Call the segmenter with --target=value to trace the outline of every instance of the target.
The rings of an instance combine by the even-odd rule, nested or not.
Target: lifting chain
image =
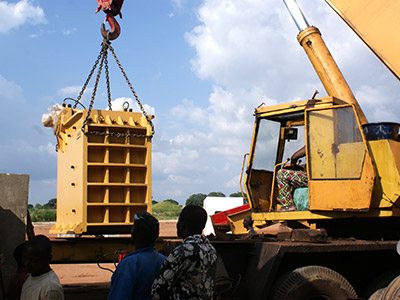
[[[130,138],[147,138],[151,139],[154,135],[155,132],[154,125],[145,110],[126,74],[109,40],[104,39],[102,43],[102,48],[80,92],[76,102],[73,107],[75,109],[86,89],[88,84],[98,65],[99,67],[96,78],[87,114],[82,124],[81,131],[86,135],[93,135],[110,136]],[[151,128],[151,135],[139,134],[132,134],[113,132],[86,131],[86,127],[90,120],[90,116],[93,106],[103,66],[104,65],[105,70],[107,91],[108,105],[110,112],[112,109],[112,101],[110,84],[108,60],[108,50],[110,50],[133,95],[142,113],[145,117]]]

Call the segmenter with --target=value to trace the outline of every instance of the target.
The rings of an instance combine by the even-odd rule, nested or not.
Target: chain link
[[[108,57],[108,51],[105,51],[104,55],[105,57],[105,70],[106,80],[107,92],[108,102],[109,110],[112,111],[112,102],[111,91],[110,84],[109,71],[107,55]]]
[[[106,42],[103,42],[102,46],[102,50],[100,56],[101,56],[101,60],[97,74],[95,84],[93,90],[91,99],[87,114],[81,128],[81,131],[86,134],[85,132],[85,128],[88,122],[91,111],[93,107],[96,94],[100,77],[101,77],[101,73],[105,58],[105,54],[107,51],[108,46]]]
[[[103,54],[103,45],[102,48],[91,70],[77,98],[77,102],[75,103],[73,107],[74,109],[77,107],[78,103],[83,95],[86,89],[95,70],[96,69],[99,62]]]
[[[101,50],[89,75],[81,91],[73,108],[77,108],[76,107],[84,92],[100,61],[99,69],[97,74],[95,83],[92,94],[90,103],[87,114],[84,120],[82,125],[81,130],[85,135],[90,135],[109,136],[129,138],[147,138],[151,139],[155,133],[154,125],[146,112],[133,87],[129,80],[125,71],[116,55],[115,51],[112,47],[110,41],[104,38]],[[112,111],[112,103],[109,73],[108,60],[108,48],[112,53],[114,58],[128,85],[149,125],[151,126],[151,135],[139,134],[133,134],[113,132],[109,132],[87,131],[85,129],[88,124],[93,106],[103,65],[105,69],[107,90],[108,102],[109,110]]]
[[[151,139],[154,136],[155,132],[154,124],[152,122],[150,118],[147,114],[132,85],[129,80],[129,79],[122,66],[112,46],[110,45],[109,44],[109,48],[114,57],[115,60],[129,87],[137,102],[139,106],[141,111],[145,117],[147,121],[151,127],[151,132],[152,130],[151,136],[147,136]]]

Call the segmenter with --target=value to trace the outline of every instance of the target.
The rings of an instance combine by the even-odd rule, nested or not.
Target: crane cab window
[[[276,158],[277,153],[276,152],[279,143],[280,127],[280,123],[272,121],[265,119],[260,119],[258,126],[258,130],[256,139],[254,156],[253,163],[253,169],[273,171],[275,166]]]
[[[365,158],[366,150],[363,142],[362,137],[354,111],[351,106],[337,108],[317,110],[312,110],[307,112],[308,146],[308,157],[310,172],[310,179],[359,179],[361,176],[363,163]]]

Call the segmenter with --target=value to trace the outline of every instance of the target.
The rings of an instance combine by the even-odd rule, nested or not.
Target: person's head
[[[27,241],[25,241],[17,246],[14,250],[13,252],[13,256],[18,265],[18,268],[23,268],[25,267],[26,255]]]
[[[207,214],[205,210],[201,207],[196,205],[189,205],[184,207],[180,214],[177,225],[177,232],[179,237],[184,238],[190,235],[197,234],[201,234],[205,226],[207,219]]]
[[[49,266],[51,258],[51,242],[45,235],[39,235],[34,237],[27,243],[26,254],[26,267],[28,271],[33,276],[37,276],[47,272],[50,270],[50,266]]]
[[[135,216],[135,220],[131,230],[131,236],[136,246],[136,248],[140,248],[144,247],[153,246],[155,242],[159,235],[159,223],[157,219],[150,214],[146,212],[138,212]]]
[[[253,225],[254,221],[253,221],[251,216],[246,216],[243,220],[243,225],[246,229],[250,229]]]

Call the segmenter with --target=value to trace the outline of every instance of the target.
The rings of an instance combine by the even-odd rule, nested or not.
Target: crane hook
[[[101,26],[101,33],[104,38],[108,40],[113,40],[117,38],[120,34],[121,29],[118,23],[115,18],[116,15],[118,15],[122,18],[121,10],[124,0],[97,0],[98,5],[96,13],[101,10],[105,12],[106,16]],[[109,24],[111,30],[107,30],[105,26],[106,20]]]
[[[120,26],[112,14],[107,14],[101,26],[101,33],[104,39],[109,40],[115,40],[119,36],[121,31]],[[106,21],[109,23],[110,27],[111,30],[107,30],[105,25]]]

